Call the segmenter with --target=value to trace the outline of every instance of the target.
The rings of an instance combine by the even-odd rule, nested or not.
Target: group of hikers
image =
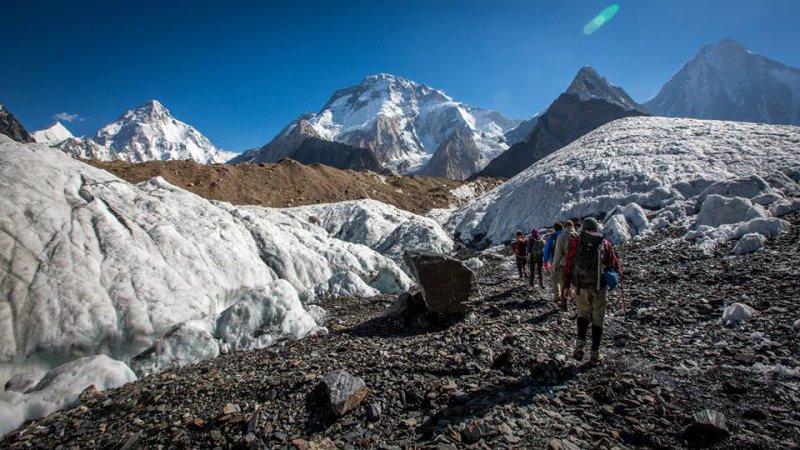
[[[521,278],[527,278],[530,285],[535,287],[537,276],[539,288],[544,288],[542,270],[549,271],[554,300],[563,311],[567,311],[569,302],[574,300],[576,307],[577,339],[573,355],[577,361],[583,361],[588,331],[591,325],[590,363],[597,364],[603,361],[604,356],[600,351],[608,290],[616,287],[619,282],[622,268],[611,243],[603,237],[601,226],[595,218],[587,217],[580,225],[580,234],[576,229],[575,222],[568,220],[554,225],[553,230],[545,240],[534,227],[526,237],[521,230],[516,232],[516,238],[512,245],[518,273]]]

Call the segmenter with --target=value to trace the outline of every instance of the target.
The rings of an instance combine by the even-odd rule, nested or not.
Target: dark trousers
[[[526,276],[526,259],[523,257],[516,256],[516,263],[520,279],[521,278],[525,278]]]
[[[544,287],[543,284],[543,276],[542,272],[543,266],[543,258],[531,258],[529,263],[530,273],[529,283],[532,287],[535,283],[535,274],[538,274],[539,283],[540,287]]]

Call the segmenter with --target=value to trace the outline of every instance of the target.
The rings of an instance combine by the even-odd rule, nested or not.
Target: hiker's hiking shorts
[[[580,289],[575,298],[576,309],[578,317],[589,320],[593,325],[602,327],[604,319],[607,302],[606,298],[607,290],[603,289],[599,292],[589,289]]]

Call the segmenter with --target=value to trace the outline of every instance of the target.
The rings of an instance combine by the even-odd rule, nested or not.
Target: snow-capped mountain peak
[[[420,172],[429,175],[461,178],[470,175],[475,167],[481,168],[508,147],[503,135],[520,122],[510,120],[495,112],[473,107],[456,101],[442,91],[396,75],[380,73],[365,77],[359,84],[335,91],[319,113],[296,120],[267,145],[251,156],[253,160],[274,162],[275,157],[290,154],[303,140],[299,135],[337,142],[371,151],[382,167],[401,173]],[[472,141],[476,149],[477,161],[460,158],[466,166],[439,159],[438,170],[425,172],[427,163],[438,150],[445,148],[452,149],[452,145],[443,145],[452,138],[461,142]],[[301,134],[296,128],[300,124],[305,128]]]
[[[42,143],[50,145],[54,145],[62,142],[70,138],[74,138],[71,132],[58,121],[56,121],[48,127],[35,131],[31,134],[37,143]]]
[[[644,105],[654,114],[666,116],[800,125],[800,69],[790,67],[753,52],[738,42],[728,38],[702,47],[693,59],[684,65],[662,88],[656,96]]]
[[[100,129],[90,141],[105,150],[109,158],[141,162],[153,160],[190,159],[203,163],[216,163],[224,161],[217,150],[206,137],[189,125],[174,118],[166,107],[156,100],[149,100],[138,107],[128,111],[116,120]]]
[[[644,108],[633,100],[624,90],[608,82],[606,78],[598,74],[595,69],[590,66],[584,66],[578,72],[565,93],[577,95],[581,100],[586,101],[592,99],[601,99],[621,107],[628,110],[639,110],[643,112]]]

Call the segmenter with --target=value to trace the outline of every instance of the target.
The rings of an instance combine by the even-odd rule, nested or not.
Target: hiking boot
[[[597,365],[603,363],[605,358],[605,355],[598,350],[600,349],[592,349],[590,355],[590,363],[594,365]]]
[[[579,339],[576,344],[573,354],[574,359],[579,362],[583,360],[584,354],[584,349],[586,342],[583,340]]]
[[[566,299],[560,299],[559,301],[559,305],[562,311],[566,312],[567,310],[568,312],[568,303]]]

